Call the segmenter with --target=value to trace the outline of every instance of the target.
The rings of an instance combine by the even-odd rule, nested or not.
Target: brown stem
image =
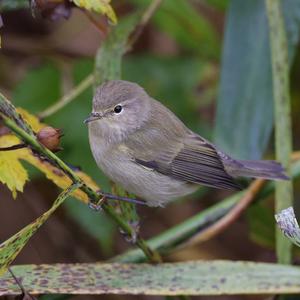
[[[264,185],[266,181],[263,179],[257,179],[252,182],[248,189],[245,192],[241,199],[228,213],[215,223],[210,226],[202,231],[198,234],[194,236],[183,244],[180,245],[180,249],[186,246],[196,245],[195,244],[201,243],[210,239],[222,232],[236,220],[246,208],[247,208]]]
[[[0,147],[0,151],[10,151],[20,149],[25,148],[28,146],[24,143],[19,143],[21,144],[18,144],[6,147]]]

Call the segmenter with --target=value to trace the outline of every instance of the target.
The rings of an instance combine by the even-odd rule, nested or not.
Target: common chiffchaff
[[[233,159],[206,140],[186,127],[172,112],[159,102],[149,96],[138,84],[120,80],[106,82],[97,88],[93,101],[93,111],[85,121],[89,128],[89,138],[92,152],[97,164],[108,177],[128,191],[143,199],[150,206],[163,206],[172,200],[193,192],[201,185],[224,189],[239,189],[240,187],[233,179],[238,176],[253,177],[271,179],[288,179],[281,165],[274,161],[254,161]]]

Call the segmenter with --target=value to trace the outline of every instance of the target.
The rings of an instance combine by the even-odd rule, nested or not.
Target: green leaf
[[[192,261],[177,263],[165,263],[156,265],[146,264],[109,264],[105,263],[77,264],[35,265],[16,266],[12,268],[14,275],[20,278],[26,291],[31,294],[55,293],[72,294],[130,294],[137,295],[141,294],[152,295],[198,295],[275,294],[300,293],[300,268],[296,267],[274,264],[246,262],[218,261]],[[0,279],[0,295],[15,295],[19,292],[19,288],[9,273]]]
[[[261,245],[270,249],[274,249],[275,243],[275,235],[274,228],[275,222],[273,214],[271,208],[266,206],[265,203],[258,202],[260,203],[256,203],[248,208],[246,213],[247,219],[249,226],[249,230],[250,238],[255,242]]]
[[[40,226],[44,224],[45,222],[52,214],[69,195],[79,187],[79,184],[74,184],[60,194],[58,198],[55,201],[50,209],[34,221],[25,227],[13,236],[1,244],[0,245],[0,275],[5,271],[18,254],[27,243],[31,236],[38,230]]]
[[[173,38],[186,49],[194,52],[202,56],[212,58],[217,58],[220,51],[220,40],[215,27],[213,25],[206,17],[207,16],[201,14],[201,10],[197,11],[196,7],[191,4],[190,1],[182,0],[164,0],[159,8],[153,17],[153,22],[160,30],[165,32]],[[150,4],[150,0],[130,0],[140,7]]]
[[[252,159],[260,159],[268,143],[273,126],[273,106],[272,79],[267,19],[264,5],[264,1],[258,0],[232,0],[228,12],[226,24],[221,75],[220,90],[217,107],[215,138],[216,144],[225,151],[239,158]],[[300,11],[300,1],[284,1],[284,13],[286,17],[286,25],[288,29],[288,38],[290,49],[294,48],[299,37]]]

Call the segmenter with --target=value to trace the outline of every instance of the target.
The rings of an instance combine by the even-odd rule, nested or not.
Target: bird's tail
[[[261,160],[235,160],[233,164],[229,166],[230,174],[234,177],[245,177],[260,178],[276,180],[287,180],[290,178],[285,174],[285,170],[281,164],[275,161]]]

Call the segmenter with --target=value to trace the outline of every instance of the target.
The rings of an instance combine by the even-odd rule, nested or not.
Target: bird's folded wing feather
[[[136,143],[131,149],[132,156],[136,163],[173,178],[184,181],[223,189],[240,189],[240,187],[226,171],[220,157],[214,147],[199,136],[191,133],[188,137],[179,140],[171,145],[167,143],[158,145],[154,142],[147,146],[148,145],[143,144],[143,149],[138,149],[141,143]],[[150,151],[146,149],[153,149]]]

